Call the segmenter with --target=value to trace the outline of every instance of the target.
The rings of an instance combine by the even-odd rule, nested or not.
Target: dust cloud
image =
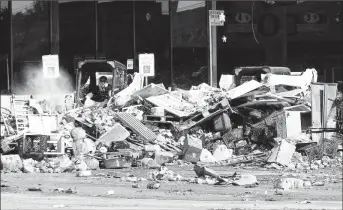
[[[64,100],[65,95],[73,93],[74,89],[72,76],[64,69],[60,67],[59,72],[60,74],[59,78],[44,78],[43,71],[41,66],[28,66],[30,65],[24,67],[19,76],[20,81],[16,80],[15,85],[13,92],[16,95],[32,95],[36,98],[41,100],[44,99],[48,100],[53,98],[55,102]]]

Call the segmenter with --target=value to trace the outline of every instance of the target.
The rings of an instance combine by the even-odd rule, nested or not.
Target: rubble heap
[[[120,168],[140,165],[151,168],[170,163],[176,163],[178,159],[182,159],[186,162],[226,165],[242,165],[250,164],[267,165],[275,164],[279,167],[304,168],[315,168],[316,162],[307,165],[301,161],[296,163],[292,162],[297,151],[309,156],[309,151],[313,151],[313,145],[319,144],[311,136],[311,121],[306,117],[311,116],[311,84],[317,80],[317,72],[313,69],[307,69],[302,75],[298,76],[267,74],[262,76],[262,81],[250,80],[237,86],[226,84],[226,89],[214,88],[204,84],[194,87],[187,91],[179,89],[169,91],[161,84],[151,84],[141,88],[142,76],[135,74],[134,82],[128,87],[115,95],[105,107],[81,107],[70,110],[60,116],[60,123],[55,132],[60,134],[59,144],[72,148],[73,141],[69,135],[73,128],[80,127],[85,130],[87,139],[91,140],[96,145],[96,152],[83,155],[89,159],[96,159],[102,168]],[[62,169],[47,159],[39,162],[30,159],[24,161],[24,172],[63,172],[75,167],[75,161]],[[5,139],[16,133],[10,129],[9,124],[10,115],[2,120],[6,125],[6,132]],[[339,141],[333,154],[326,154],[321,150],[317,160],[322,161],[330,165],[328,160],[320,160],[325,155],[335,157]],[[163,172],[169,179],[181,179],[179,175]],[[84,170],[97,167],[97,163],[88,163]],[[10,152],[6,149],[5,142],[2,146],[3,152]],[[156,172],[153,177],[158,177],[161,172]],[[337,107],[343,106],[341,101]]]

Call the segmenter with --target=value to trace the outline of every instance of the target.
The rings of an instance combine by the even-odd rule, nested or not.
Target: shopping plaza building
[[[196,80],[193,73],[204,67],[213,70],[211,74],[206,73],[199,79],[216,86],[221,74],[231,74],[235,67],[268,65],[273,66],[287,66],[293,71],[301,71],[310,67],[316,68],[321,82],[335,82],[342,79],[343,51],[343,2],[325,1],[302,2],[276,1],[143,1],[72,1],[1,1],[0,24],[0,58],[1,86],[2,92],[15,93],[15,87],[25,83],[24,75],[30,74],[30,69],[41,67],[42,55],[58,54],[61,68],[73,77],[75,70],[75,58],[104,58],[118,61],[126,65],[127,59],[135,59],[135,69],[137,69],[137,55],[141,53],[154,53],[156,74],[151,80],[155,82],[163,82],[167,87],[173,84],[179,87],[189,87]],[[225,22],[223,26],[209,26],[209,10],[223,10],[225,15]]]

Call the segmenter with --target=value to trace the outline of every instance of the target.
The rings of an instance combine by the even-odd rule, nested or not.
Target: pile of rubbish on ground
[[[170,164],[178,164],[179,160],[190,163],[203,163],[209,165],[254,165],[271,168],[315,169],[332,166],[341,147],[342,132],[330,123],[336,121],[342,106],[342,93],[330,93],[335,101],[327,112],[326,124],[321,126],[318,133],[313,133],[311,117],[314,95],[310,85],[317,82],[317,72],[313,69],[308,69],[299,76],[269,74],[263,75],[261,81],[251,80],[238,85],[233,83],[221,88],[214,88],[205,84],[193,87],[189,90],[177,89],[169,92],[162,84],[152,84],[142,87],[142,76],[136,73],[132,83],[126,88],[112,97],[106,107],[81,107],[58,114],[59,124],[53,132],[59,137],[57,144],[70,149],[70,153],[51,158],[43,154],[25,158],[20,154],[21,158],[17,155],[2,155],[2,167],[12,171],[12,167],[8,166],[9,162],[13,161],[25,172],[57,173],[71,171],[81,171],[78,176],[87,176],[89,169],[106,168],[122,168],[136,166],[155,168]],[[6,132],[1,145],[3,152],[12,152],[9,145],[23,141],[24,133],[14,133],[13,116],[9,114],[1,120],[5,123]],[[77,155],[72,150],[77,142],[73,136],[73,132],[81,136],[82,153]],[[181,179],[179,175],[167,173],[168,180]],[[40,110],[38,102],[34,109]],[[207,178],[204,182],[213,183]],[[160,172],[151,176],[158,177]]]

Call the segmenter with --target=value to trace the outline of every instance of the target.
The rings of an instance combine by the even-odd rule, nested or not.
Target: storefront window
[[[109,59],[113,59],[117,61],[121,62],[126,65],[126,60],[129,58],[133,58],[133,3],[130,1],[107,1],[105,2],[98,2],[98,31],[99,51],[101,55]]]
[[[170,55],[169,51],[170,45],[170,30],[168,10],[168,2],[136,1],[135,4],[135,21],[136,59],[138,61],[138,54],[143,53],[153,53],[155,57],[155,77],[149,78],[149,82],[159,83],[163,83],[166,85],[171,85],[170,68]],[[139,65],[136,61],[137,66]]]
[[[22,93],[26,86],[25,82],[30,80],[32,74],[40,74],[42,55],[49,54],[49,2],[45,1],[12,1],[12,23],[13,51],[13,55],[14,89],[14,93]]]
[[[41,56],[45,54],[49,54],[49,2],[45,1],[13,1],[12,4],[13,33],[13,45],[14,61],[35,60],[41,60]]]
[[[293,71],[303,71],[307,68],[315,68],[318,72],[319,77],[318,81],[325,82],[330,82],[335,81],[336,75],[341,77],[340,71],[341,65],[339,59],[342,59],[342,33],[343,25],[339,18],[341,13],[342,3],[338,2],[305,2],[299,1],[295,2],[279,2],[275,1],[275,4],[269,4],[263,1],[258,2],[246,1],[216,1],[216,10],[224,10],[226,18],[225,26],[217,26],[218,75],[232,73],[233,69],[238,66],[258,66],[265,65],[289,67]]]
[[[174,82],[177,87],[187,89],[194,85],[198,85],[202,83],[208,83],[208,58],[207,60],[208,47],[207,28],[206,19],[207,14],[205,5],[205,1],[178,1],[172,3],[172,18],[173,52],[173,58]]]
[[[9,52],[9,47],[10,49],[9,42],[10,34],[9,30],[10,28],[8,4],[8,1],[1,1],[0,4],[1,4],[0,11],[0,32],[1,30],[0,37],[0,54],[8,54]]]
[[[217,48],[218,55],[217,59],[218,73],[218,80],[222,74],[232,74],[235,68],[241,66],[257,66],[262,65],[265,61],[265,56],[264,43],[259,43],[259,39],[257,29],[257,18],[259,14],[260,5],[259,1],[254,3],[249,1],[242,2],[234,1],[217,1],[217,10],[223,10],[225,15],[225,21],[224,26],[217,26]]]
[[[88,2],[84,1],[68,1],[64,2],[60,1],[59,4],[59,31],[60,65],[72,75],[73,75],[74,71],[74,58],[77,56],[85,57],[86,56],[95,57],[96,49],[95,11],[95,2],[91,1]]]
[[[1,4],[0,11],[0,32],[1,30],[0,37],[0,67],[1,83],[0,81],[1,93],[2,93],[6,92],[8,88],[8,67],[9,69],[8,62],[8,57],[10,50],[10,27],[9,22],[10,24],[9,18],[8,1],[1,1],[0,4]]]

